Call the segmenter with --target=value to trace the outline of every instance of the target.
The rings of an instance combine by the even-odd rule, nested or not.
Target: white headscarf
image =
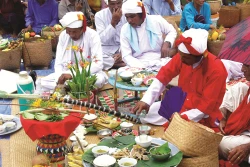
[[[123,14],[132,13],[142,13],[142,8],[139,4],[143,5],[141,1],[139,0],[127,0],[127,1],[123,3],[122,8],[122,12]]]
[[[182,34],[183,37],[186,38],[190,37],[191,39],[191,44],[188,44],[182,41],[181,37],[175,41],[178,46],[178,50],[179,50],[184,53],[189,54],[197,55],[201,55],[205,52],[207,51],[207,47],[208,31],[207,31],[203,29],[195,29],[191,28],[191,29],[184,31]],[[190,46],[197,52],[189,53],[193,51],[186,47],[188,46]]]
[[[83,19],[85,19],[84,14],[81,12],[69,12],[67,13],[66,13],[60,21],[60,23],[61,23],[63,27],[74,28],[78,28],[83,27]]]

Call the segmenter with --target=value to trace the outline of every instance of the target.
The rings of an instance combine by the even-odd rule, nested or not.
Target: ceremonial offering
[[[110,147],[104,146],[97,146],[93,148],[92,147],[92,151],[95,157],[97,157],[101,155],[108,154],[109,148]]]
[[[152,137],[151,137],[147,135],[143,135],[145,134],[141,135],[136,137],[135,138],[136,143],[142,147],[146,148],[150,146],[151,145]]]
[[[122,72],[118,75],[120,76],[122,80],[126,82],[131,80],[131,78],[135,75],[131,72],[129,71],[125,71],[123,72]]]
[[[0,114],[0,135],[4,135],[12,133],[20,129],[22,126],[20,122],[20,119],[19,118],[12,115],[6,115]]]
[[[100,130],[97,132],[97,136],[101,139],[105,137],[110,136],[112,135],[112,131],[109,129],[103,129],[101,130]]]
[[[168,142],[167,142],[161,146],[153,147],[149,150],[149,152],[153,159],[154,158],[156,160],[164,160],[168,159],[171,155],[171,150],[168,145]]]
[[[140,78],[133,77],[131,80],[132,84],[135,86],[140,86],[143,81],[143,80],[144,79]]]
[[[122,122],[120,125],[122,130],[125,129],[132,129],[133,125],[133,123],[127,122]]]
[[[125,68],[125,71],[129,71],[133,73],[133,74],[137,74],[141,72],[143,69],[138,67],[128,67],[130,68]]]
[[[93,162],[95,167],[110,167],[115,164],[116,161],[115,158],[109,155],[100,155],[102,156],[97,156],[99,157],[95,158]]]
[[[120,167],[135,167],[137,163],[137,160],[133,158],[120,158],[122,159],[118,160],[118,163]]]

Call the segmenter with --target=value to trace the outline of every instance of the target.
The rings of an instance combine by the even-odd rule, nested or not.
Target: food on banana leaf
[[[111,116],[107,116],[105,117],[101,117],[93,121],[93,126],[98,130],[104,129],[106,128],[113,129],[117,128],[120,124],[121,122],[116,119],[118,118],[109,117]]]
[[[39,113],[33,113],[35,114],[25,111],[22,114],[23,118],[26,119],[34,119],[40,121],[54,122],[62,120],[67,116],[68,116],[68,113],[62,113],[62,112],[58,115],[49,115],[38,112]]]

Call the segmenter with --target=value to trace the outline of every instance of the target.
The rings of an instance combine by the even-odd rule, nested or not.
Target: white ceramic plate
[[[17,125],[15,129],[2,133],[0,133],[0,136],[12,133],[18,131],[22,126],[20,120],[20,118],[16,117],[12,120],[17,124]]]

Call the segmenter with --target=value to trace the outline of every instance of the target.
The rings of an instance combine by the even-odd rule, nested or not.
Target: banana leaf
[[[135,166],[142,167],[170,167],[178,165],[181,161],[182,159],[183,153],[179,151],[179,152],[174,155],[171,156],[168,160],[164,161],[157,161],[153,159],[150,155],[148,155],[149,159],[148,161],[138,160],[137,165]],[[100,142],[98,145],[104,145],[104,146],[120,148],[121,149],[125,147],[128,147],[130,150],[135,143],[134,139],[135,137],[131,135],[128,136],[125,136],[117,137],[114,139],[106,139]],[[93,164],[93,161],[95,158],[93,154],[91,149],[84,153],[83,157],[82,155],[82,160],[88,163]],[[116,164],[115,167],[117,167],[120,165]],[[148,150],[150,149],[149,147]]]

